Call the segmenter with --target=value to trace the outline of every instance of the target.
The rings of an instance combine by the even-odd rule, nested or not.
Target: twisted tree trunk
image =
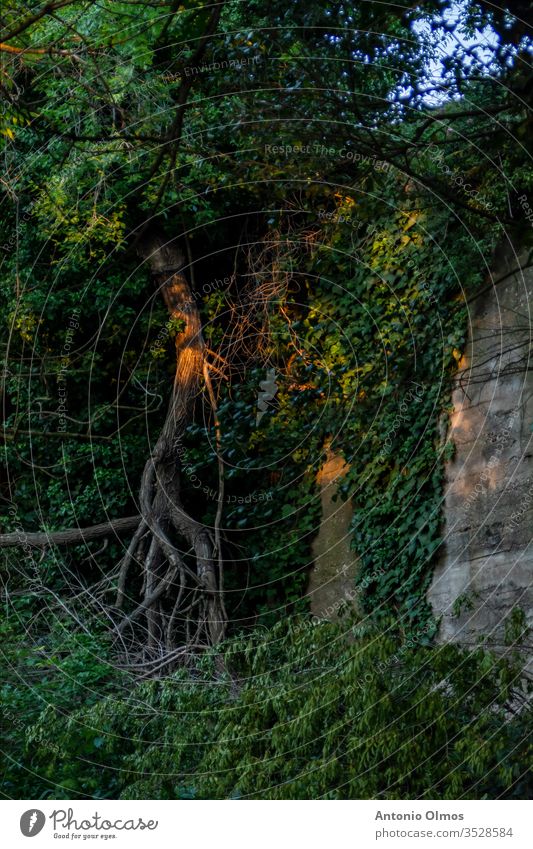
[[[195,403],[209,379],[200,315],[188,283],[182,271],[184,259],[179,249],[158,232],[154,231],[144,237],[138,251],[152,269],[174,326],[181,327],[176,336],[176,370],[168,411],[162,430],[144,467],[140,491],[140,520],[121,565],[117,603],[120,608],[129,595],[128,584],[133,562],[141,564],[143,573],[142,600],[119,626],[122,633],[144,622],[146,646],[149,654],[172,651],[181,640],[176,636],[180,631],[183,644],[217,644],[224,637],[226,618],[222,594],[221,557],[210,529],[187,514],[181,499],[181,440],[194,409]],[[213,392],[209,390],[208,398],[213,399]]]

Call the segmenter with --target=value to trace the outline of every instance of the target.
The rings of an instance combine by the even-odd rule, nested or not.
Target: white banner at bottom
[[[210,845],[220,849],[363,849],[370,847],[429,847],[499,847],[503,849],[529,849],[533,846],[533,801],[433,801],[421,802],[339,801],[286,801],[274,802],[252,801],[94,801],[0,801],[2,825],[2,845],[7,848],[31,845],[37,847],[82,845],[124,847],[168,847],[194,846],[201,849]]]

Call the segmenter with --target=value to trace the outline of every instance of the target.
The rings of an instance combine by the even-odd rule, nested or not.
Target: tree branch
[[[0,36],[2,41],[8,41],[22,33],[45,16],[66,6],[72,5],[76,0],[58,0],[58,2],[53,3],[48,3],[34,14],[21,21],[9,32],[3,31]]]
[[[83,543],[112,534],[116,534],[133,529],[138,526],[141,517],[136,515],[99,524],[84,528],[70,528],[63,531],[51,532],[33,532],[27,533],[21,530],[6,534],[0,535],[0,548],[19,547],[24,547],[28,545],[34,547],[47,547],[53,545],[66,545]]]

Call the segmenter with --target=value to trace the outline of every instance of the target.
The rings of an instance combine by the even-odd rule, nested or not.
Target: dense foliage
[[[487,5],[292,2],[158,3],[109,0],[30,5],[9,1],[2,21],[2,124],[5,171],[0,229],[4,411],[3,533],[19,532],[23,547],[7,550],[2,568],[5,601],[0,628],[7,673],[2,685],[6,796],[345,798],[526,797],[531,790],[518,669],[488,654],[430,647],[435,628],[425,598],[440,540],[443,465],[449,450],[443,438],[451,379],[465,344],[468,303],[489,281],[492,251],[508,232],[530,245],[517,198],[533,187],[525,141],[531,128],[528,30]],[[173,347],[182,327],[171,321],[136,247],[148,220],[180,240],[208,345],[229,369],[217,385],[219,433],[200,404],[180,446],[183,503],[210,527],[216,520],[220,454],[224,463],[225,596],[230,640],[162,681],[139,682],[122,668],[113,633],[117,566],[126,544],[119,539],[40,551],[23,545],[25,532],[87,525],[138,513],[138,490],[145,459],[163,424],[174,371]],[[354,504],[353,546],[358,555],[363,619],[348,642],[333,626],[308,624],[305,592],[320,512],[316,479],[328,443],[350,464],[338,496]],[[268,370],[275,372],[275,403],[258,422],[258,392]]]
[[[519,689],[520,669],[479,650],[468,653],[451,646],[435,650],[421,648],[422,634],[399,648],[391,637],[354,626],[355,639],[348,645],[345,631],[330,625],[297,620],[227,643],[224,654],[226,673],[217,672],[217,659],[208,655],[198,664],[193,678],[186,670],[163,682],[149,681],[137,685],[133,691],[119,690],[95,702],[90,690],[98,681],[98,671],[90,665],[83,684],[88,696],[82,708],[70,709],[68,689],[63,684],[53,705],[43,711],[27,735],[26,773],[12,771],[6,792],[52,798],[263,798],[267,799],[334,798],[528,798],[533,788],[528,767],[532,754],[530,735],[531,710],[525,708],[526,692]],[[61,677],[75,673],[70,660]]]

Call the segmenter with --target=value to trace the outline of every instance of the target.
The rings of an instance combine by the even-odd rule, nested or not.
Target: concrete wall
[[[447,464],[444,512],[444,545],[429,593],[429,599],[436,614],[442,617],[440,638],[472,644],[482,635],[494,646],[502,645],[506,619],[515,605],[522,609],[533,627],[533,455],[533,377],[531,355],[533,269],[526,269],[527,255],[516,256],[511,247],[502,250],[493,270],[493,285],[469,304],[471,322],[467,347],[453,393],[453,410],[448,437],[455,444],[455,458]]]
[[[317,475],[317,483],[320,489],[322,520],[312,547],[313,566],[310,573],[307,593],[312,614],[319,618],[337,622],[343,604],[356,608],[355,578],[357,571],[357,559],[350,547],[351,536],[350,527],[353,513],[350,501],[343,502],[340,496],[335,500],[338,484],[348,469],[342,456],[333,452],[326,446],[326,461]]]

